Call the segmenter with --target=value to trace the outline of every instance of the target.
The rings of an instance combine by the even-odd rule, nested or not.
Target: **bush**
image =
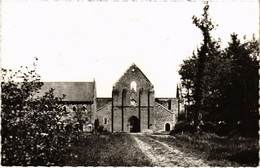
[[[239,151],[232,155],[227,157],[229,160],[234,161],[240,163],[246,164],[255,163],[259,163],[258,149],[246,149],[248,150]]]
[[[112,134],[110,132],[103,128],[105,127],[101,125],[101,127],[100,125],[97,129],[97,131],[99,134],[103,134],[105,135]]]
[[[40,80],[40,76],[36,72],[36,63],[34,63],[34,69],[30,70],[26,67],[25,69],[22,68],[16,72],[11,71],[13,70],[2,69],[2,73],[1,88],[2,92],[1,97],[2,102],[1,107],[1,140],[2,144],[1,153],[1,164],[5,166],[38,166],[53,165],[65,161],[62,156],[63,154],[63,148],[67,146],[70,142],[70,134],[64,133],[59,128],[64,124],[60,120],[64,113],[58,103],[63,99],[54,96],[54,89],[51,89],[42,96],[36,96],[43,84]]]
[[[170,135],[173,135],[181,132],[185,132],[194,133],[195,131],[195,130],[194,126],[190,124],[183,121],[182,122],[178,122],[175,126],[174,131],[173,129],[170,133]]]
[[[217,129],[217,125],[211,122],[208,122],[204,123],[202,126],[201,124],[201,129],[203,132],[214,133],[215,133]]]

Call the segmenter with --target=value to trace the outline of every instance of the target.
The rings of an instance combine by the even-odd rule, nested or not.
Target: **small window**
[[[130,87],[130,89],[135,91],[135,93],[137,89],[137,85],[135,81],[132,81]]]
[[[131,102],[130,102],[132,106],[136,106],[137,104],[136,100],[135,99],[131,99]]]
[[[168,109],[171,110],[171,100],[168,100]]]
[[[108,120],[105,116],[103,120],[104,125],[107,125]]]
[[[63,106],[63,111],[67,112],[66,111],[66,106]]]
[[[82,108],[83,113],[84,112],[86,111],[86,107],[84,105]]]
[[[76,106],[73,106],[73,110],[75,113],[76,109]]]

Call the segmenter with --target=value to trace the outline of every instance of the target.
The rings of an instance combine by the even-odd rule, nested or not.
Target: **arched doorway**
[[[130,132],[140,132],[140,126],[139,119],[135,116],[131,116],[128,121],[130,128]]]
[[[167,123],[165,125],[165,131],[170,131],[170,125],[171,124]]]

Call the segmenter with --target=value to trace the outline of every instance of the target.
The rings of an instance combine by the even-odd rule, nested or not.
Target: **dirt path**
[[[202,161],[202,160],[195,157],[190,157],[188,156],[184,153],[164,143],[149,137],[145,137],[144,135],[132,135],[132,136],[137,143],[139,147],[142,151],[151,161],[155,166],[168,167],[180,166],[183,167],[196,167],[201,166],[199,167],[204,167],[209,166]]]

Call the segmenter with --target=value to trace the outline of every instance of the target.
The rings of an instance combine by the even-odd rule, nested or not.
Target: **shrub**
[[[0,163],[5,166],[22,166],[51,165],[59,163],[62,159],[63,148],[69,144],[70,134],[64,133],[58,128],[63,124],[60,119],[64,112],[57,103],[63,99],[54,96],[54,88],[47,92],[42,96],[35,97],[36,93],[40,90],[43,84],[40,80],[40,76],[36,72],[36,63],[34,63],[34,69],[30,70],[26,67],[25,69],[22,68],[16,72],[11,71],[13,70],[2,69],[1,87],[2,91],[1,98],[2,102],[1,107],[1,140],[2,144],[1,153],[2,158]]]
[[[229,160],[234,161],[240,163],[246,164],[255,163],[259,163],[258,149],[246,149],[248,150],[239,151],[232,155],[227,157]]]
[[[174,131],[173,129],[170,133],[170,135],[173,135],[181,132],[185,132],[194,133],[195,131],[195,130],[194,126],[190,124],[183,121],[182,122],[178,122],[175,126]]]
[[[107,134],[105,135],[110,134],[112,134],[110,132],[103,128],[105,127],[101,125],[101,127],[100,125],[97,129],[97,132],[101,134]]]
[[[209,122],[204,123],[201,127],[202,131],[210,133],[212,133],[216,132],[216,128],[217,130],[216,125],[216,124]]]

